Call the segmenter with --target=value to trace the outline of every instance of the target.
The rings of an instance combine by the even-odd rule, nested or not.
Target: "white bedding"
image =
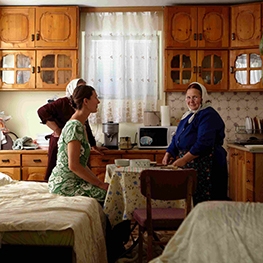
[[[211,201],[198,204],[191,212],[182,224],[177,232],[168,243],[162,255],[157,258],[149,262],[152,263],[263,263],[263,203],[253,203],[217,201]]]
[[[0,175],[0,245],[3,232],[8,231],[25,231],[29,230],[34,231],[57,230],[62,230],[70,228],[74,231],[74,250],[76,254],[77,263],[102,263],[107,262],[105,239],[105,217],[102,208],[95,199],[80,196],[76,197],[66,197],[48,193],[47,183],[19,181],[11,181],[7,183],[6,177]],[[6,183],[1,183],[4,179]]]

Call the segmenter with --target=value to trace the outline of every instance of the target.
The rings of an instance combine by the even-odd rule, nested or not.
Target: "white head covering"
[[[66,97],[68,97],[68,98],[72,95],[74,90],[77,86],[77,84],[80,79],[81,78],[76,78],[78,79],[74,79],[69,82],[66,88]]]
[[[208,102],[208,94],[206,89],[205,86],[198,82],[193,82],[189,84],[188,87],[194,84],[196,84],[201,88],[202,92],[201,96],[202,98],[202,102],[197,110],[191,110],[191,109],[187,104],[188,110],[188,111],[184,113],[181,119],[182,120],[186,118],[189,114],[194,113],[190,118],[189,117],[188,123],[191,123],[195,116],[197,112],[198,112],[208,107],[211,107],[210,102],[209,100]]]

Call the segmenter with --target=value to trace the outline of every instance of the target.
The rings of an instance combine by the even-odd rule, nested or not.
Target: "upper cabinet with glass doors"
[[[259,49],[248,49],[244,50],[230,50],[230,62],[231,68],[230,81],[229,90],[249,91],[262,89],[262,60],[259,53]]]
[[[1,74],[0,81],[0,90],[65,90],[65,86],[71,79],[76,78],[77,66],[77,54],[75,50],[1,50],[0,55],[1,60],[0,69]]]
[[[250,47],[248,48],[258,47],[261,37],[262,32],[261,13],[261,3],[254,3],[250,4],[244,4],[236,5],[231,7],[231,35],[230,46],[233,47]]]
[[[228,86],[228,51],[224,50],[166,50],[165,57],[166,62],[165,87],[165,91],[185,91],[187,86],[193,81],[197,81],[205,85],[209,91],[220,91],[227,90]]]
[[[165,19],[165,48],[205,48],[224,48],[229,46],[229,7],[225,6],[199,6],[201,7],[187,5],[189,6],[173,6],[165,7],[164,15]]]
[[[0,7],[0,24],[1,28],[0,35],[0,48],[16,49],[21,48],[77,48],[78,44],[78,32],[77,30],[79,21],[78,18],[78,14],[79,10],[77,6],[62,6],[46,7]]]

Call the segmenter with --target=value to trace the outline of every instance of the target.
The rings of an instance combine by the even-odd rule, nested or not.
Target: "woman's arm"
[[[87,167],[83,167],[80,163],[79,160],[81,144],[80,141],[74,140],[69,142],[67,146],[68,150],[68,156],[69,160],[68,161],[69,165],[69,169],[82,179],[92,184],[93,185],[105,190],[109,189],[108,188],[108,184],[103,182],[97,178],[95,174]]]

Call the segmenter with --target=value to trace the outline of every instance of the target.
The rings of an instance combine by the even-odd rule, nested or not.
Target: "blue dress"
[[[204,201],[211,200],[227,200],[228,175],[226,154],[226,150],[222,147],[225,136],[225,125],[218,112],[211,107],[208,107],[197,112],[194,118],[189,125],[188,120],[192,115],[193,113],[188,115],[185,119],[181,120],[177,128],[177,130],[167,150],[174,158],[181,157],[189,151],[193,155],[197,155],[199,157],[186,164],[185,168],[193,168],[197,170],[197,188],[193,197],[194,201],[194,204]]]

